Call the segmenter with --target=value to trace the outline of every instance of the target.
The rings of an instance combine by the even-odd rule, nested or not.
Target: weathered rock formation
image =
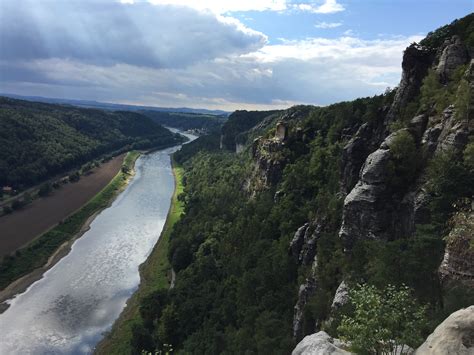
[[[435,329],[435,330],[420,347],[416,350],[415,355],[470,355],[474,354],[474,306],[472,306],[460,310],[452,314]]]
[[[394,101],[387,116],[387,122],[392,122],[411,99],[415,97],[419,92],[422,81],[431,65],[434,57],[432,51],[419,45],[414,43],[405,50],[402,63],[402,77],[395,96]]]
[[[295,260],[300,265],[312,265],[315,259],[317,242],[321,234],[324,223],[318,219],[314,219],[316,220],[311,223],[306,223],[296,231],[294,236],[290,244],[289,251]]]
[[[322,331],[311,335],[306,336],[296,347],[293,351],[291,355],[347,355],[351,353],[343,349],[344,345],[342,342],[329,336],[326,332]]]
[[[439,75],[442,82],[446,83],[458,67],[460,65],[466,64],[469,60],[469,53],[466,47],[458,36],[454,36],[448,40],[444,44],[444,48],[440,57],[438,65],[436,69]]]
[[[444,284],[449,284],[453,282],[459,282],[474,289],[474,250],[471,246],[474,241],[474,210],[458,212],[453,218],[452,229],[447,238],[447,243],[443,260],[439,269],[440,278]]]
[[[338,287],[335,294],[331,307],[331,311],[334,312],[336,311],[347,304],[348,304],[349,300],[349,288],[345,281],[342,281]]]
[[[304,283],[300,285],[297,302],[294,308],[293,325],[293,338],[296,340],[301,339],[302,334],[303,330],[303,323],[304,309],[306,305],[309,300],[316,292],[318,287],[315,275],[314,274],[306,279]]]
[[[275,185],[281,178],[284,168],[287,163],[284,150],[285,146],[285,142],[277,139],[266,139],[261,137],[254,140],[252,147],[252,155],[254,163],[254,168],[251,176],[247,182],[246,189],[253,194],[257,191],[260,191]]]

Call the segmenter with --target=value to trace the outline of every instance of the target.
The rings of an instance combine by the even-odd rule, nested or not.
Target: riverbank
[[[112,329],[96,347],[95,354],[123,354],[130,353],[130,343],[132,339],[133,328],[141,323],[141,319],[139,311],[140,300],[153,292],[162,289],[170,289],[172,278],[172,269],[167,257],[170,236],[175,224],[180,218],[184,210],[184,203],[178,200],[178,196],[183,192],[184,186],[182,182],[183,174],[183,169],[172,161],[173,174],[175,179],[175,188],[166,221],[159,239],[146,261],[140,267],[140,275],[141,281],[138,289],[127,302],[127,306],[122,312],[120,316],[114,324]]]
[[[52,190],[49,195],[34,199],[31,203],[12,213],[0,217],[0,259],[5,256],[13,254],[17,250],[25,247],[39,236],[53,228],[68,217],[76,212],[108,185],[120,170],[124,162],[125,154],[121,154],[84,174],[77,182],[73,182],[60,184],[58,188]]]
[[[99,213],[110,205],[118,194],[123,190],[134,173],[134,164],[140,153],[136,151],[131,151],[124,157],[122,167],[112,180],[96,195],[76,212],[69,216],[65,220],[36,239],[26,247],[16,252],[14,256],[6,257],[0,265],[0,309],[1,314],[8,306],[4,302],[13,296],[26,290],[32,283],[41,278],[44,273],[53,266],[63,257],[67,255],[74,241],[81,236],[89,229],[89,225]]]

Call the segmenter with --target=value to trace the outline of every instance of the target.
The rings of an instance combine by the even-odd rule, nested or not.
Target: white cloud
[[[339,22],[334,22],[330,23],[326,22],[320,22],[316,24],[315,25],[316,28],[326,29],[330,29],[339,27],[343,24]]]
[[[236,12],[259,11],[275,11],[280,12],[293,9],[323,14],[329,14],[343,11],[346,9],[335,0],[326,0],[299,2],[295,4],[295,0],[207,0],[145,0],[156,5],[166,5],[192,8],[201,11],[210,11],[216,14],[222,14]],[[125,4],[130,4],[139,3],[141,0],[119,0]]]
[[[338,3],[337,0],[324,0],[324,3],[320,5],[319,6],[310,4],[310,6],[304,6],[304,8],[299,7],[301,8],[300,9],[309,11],[314,13],[327,14],[335,13],[340,12],[345,10],[344,6]]]
[[[343,37],[334,39],[314,38],[298,41],[285,40],[282,44],[265,46],[255,52],[200,61],[183,68],[149,68],[120,63],[110,66],[105,66],[68,59],[45,59],[16,64],[16,69],[26,70],[22,82],[1,84],[5,89],[18,93],[28,90],[29,94],[42,94],[46,91],[52,96],[57,96],[162,106],[179,106],[218,108],[232,110],[241,108],[254,109],[279,108],[299,103],[326,104],[381,93],[388,86],[396,86],[400,78],[402,53],[406,46],[421,38],[414,36],[392,39],[363,40],[356,38]],[[41,73],[40,78],[30,73]]]
[[[309,38],[302,40],[281,39],[278,44],[270,44],[265,35],[245,26],[216,6],[214,13],[208,8],[197,10],[196,6],[152,5],[146,3],[126,4],[112,3],[106,0],[73,3],[56,0],[45,2],[19,0],[23,6],[17,6],[12,2],[3,2],[0,14],[0,84],[2,91],[21,94],[83,99],[174,107],[204,107],[230,110],[242,108],[254,109],[279,108],[298,103],[326,104],[384,92],[385,86],[396,86],[400,78],[402,53],[406,46],[422,37],[387,36],[371,40],[359,39],[356,35],[337,38]],[[329,0],[323,4],[305,3],[298,11],[320,10]],[[248,2],[232,5],[232,1],[225,6],[255,6]],[[283,2],[266,2],[268,7],[273,3],[275,8]],[[329,28],[333,23],[320,22]]]
[[[259,1],[251,0],[149,0],[152,4],[165,5],[189,7],[201,11],[211,11],[218,14],[221,14],[229,12],[246,11],[283,11],[287,9],[287,0],[257,0]],[[128,0],[128,1],[133,3],[133,0]]]
[[[245,54],[256,50],[266,44],[267,36],[245,26],[236,19],[207,12],[200,12],[191,8],[140,3],[128,5],[103,0],[94,2],[63,2],[58,0],[41,2],[34,0],[20,0],[16,2],[4,2],[0,14],[0,58],[12,60],[29,59],[67,58],[104,65],[112,65],[116,63],[124,63],[141,66],[156,67],[175,67],[186,66],[201,60],[207,60],[223,56]]]

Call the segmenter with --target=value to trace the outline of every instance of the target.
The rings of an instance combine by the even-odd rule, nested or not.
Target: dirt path
[[[0,217],[0,258],[11,253],[30,242],[38,236],[51,228],[81,207],[106,186],[119,171],[122,165],[124,154],[114,158],[110,161],[93,170],[91,175],[84,176],[77,182],[64,185],[58,190],[54,191],[53,195],[43,198],[37,199],[20,211],[15,211],[13,214]]]

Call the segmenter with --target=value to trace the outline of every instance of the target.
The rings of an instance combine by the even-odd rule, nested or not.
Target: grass
[[[127,354],[131,353],[130,344],[133,326],[141,323],[139,311],[140,300],[158,289],[168,289],[170,286],[170,279],[171,267],[167,256],[170,236],[174,225],[180,218],[184,211],[184,206],[182,202],[178,200],[178,196],[182,193],[184,188],[182,183],[183,171],[182,167],[178,166],[173,162],[173,170],[176,184],[170,207],[164,227],[158,242],[149,257],[140,268],[141,282],[138,290],[130,299],[127,303],[127,306],[113,326],[112,330],[99,345],[95,353],[97,354],[112,355]]]
[[[56,226],[44,233],[33,241],[27,246],[17,251],[14,255],[4,257],[0,264],[0,290],[6,288],[9,284],[32,271],[45,265],[52,254],[64,243],[71,239],[77,234],[88,219],[95,213],[102,209],[107,207],[112,199],[126,186],[129,174],[124,172],[132,170],[134,163],[140,154],[138,151],[132,151],[126,154],[123,164],[123,169],[111,180],[107,186],[76,212],[62,221]]]

